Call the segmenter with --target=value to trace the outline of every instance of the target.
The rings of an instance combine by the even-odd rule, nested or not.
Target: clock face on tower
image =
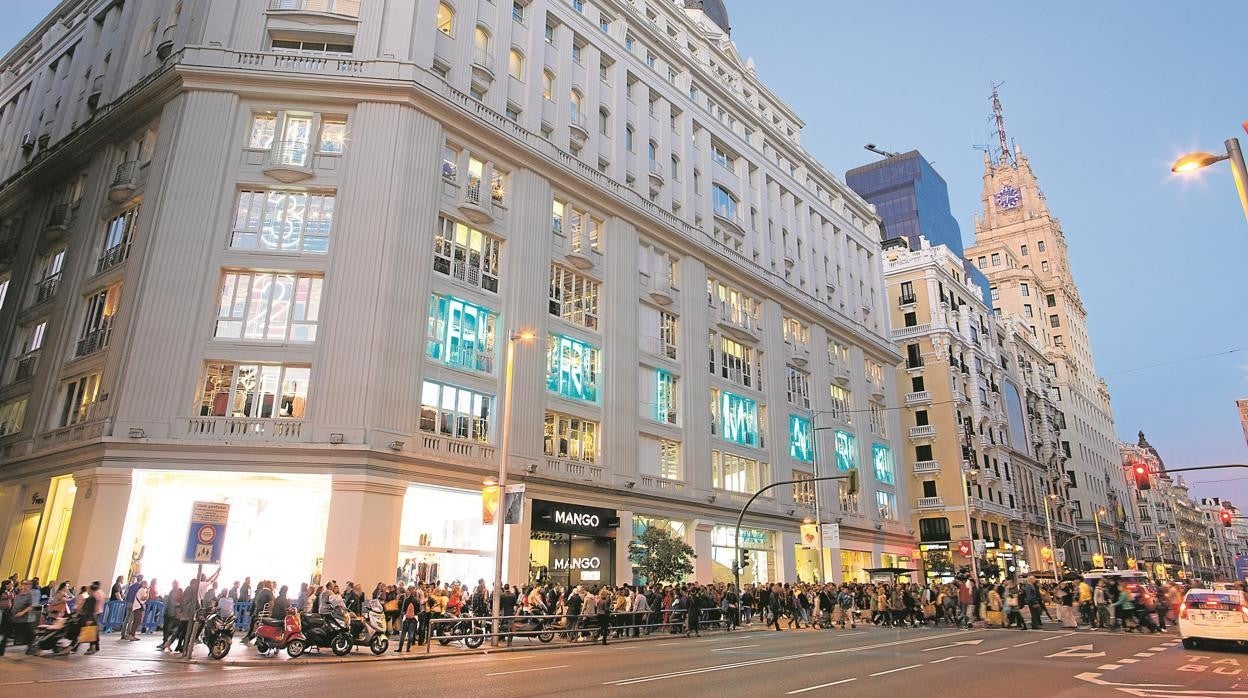
[[[1021,192],[1014,186],[1007,184],[994,194],[994,200],[997,207],[1001,209],[1011,209],[1017,207],[1021,202]]]

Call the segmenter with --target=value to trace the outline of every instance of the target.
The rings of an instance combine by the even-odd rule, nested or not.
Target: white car
[[[1192,649],[1202,640],[1248,642],[1248,604],[1241,591],[1233,589],[1191,589],[1187,593],[1177,615],[1180,635],[1186,648]]]

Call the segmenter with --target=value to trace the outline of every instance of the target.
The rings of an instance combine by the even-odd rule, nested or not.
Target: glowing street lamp
[[[1235,181],[1238,193],[1246,218],[1248,218],[1248,169],[1245,165],[1244,157],[1237,138],[1230,138],[1225,141],[1226,153],[1219,155],[1201,151],[1189,153],[1177,159],[1170,170],[1174,173],[1186,173],[1195,171],[1224,160],[1229,160]],[[1244,127],[1248,129],[1248,121]]]

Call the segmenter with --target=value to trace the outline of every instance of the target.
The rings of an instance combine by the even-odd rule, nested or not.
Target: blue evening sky
[[[1133,440],[1141,428],[1171,466],[1248,461],[1234,400],[1248,395],[1248,352],[1122,374],[1129,369],[1247,346],[1240,260],[1248,232],[1226,163],[1181,182],[1167,170],[1174,157],[1192,149],[1216,150],[1227,137],[1248,138],[1239,124],[1248,118],[1248,75],[1234,37],[1248,26],[1248,1],[1215,0],[1178,4],[1168,0],[1122,0],[1030,2],[882,0],[726,0],[740,52],[754,58],[760,77],[806,121],[803,144],[836,175],[875,158],[860,147],[870,141],[895,152],[919,148],[948,181],[952,205],[968,245],[973,237],[972,217],[980,208],[983,157],[971,146],[990,142],[990,81],[1005,81],[1002,93],[1008,132],[1029,156],[1053,210],[1062,220],[1077,281],[1088,312],[1097,368],[1110,382],[1119,437]],[[6,51],[57,3],[50,0],[1,0],[0,51]],[[1248,472],[1193,473],[1196,494],[1224,494],[1248,506]]]

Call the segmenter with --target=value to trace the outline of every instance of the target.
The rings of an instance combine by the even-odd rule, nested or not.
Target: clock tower
[[[1085,548],[1076,546],[1066,552],[1068,559],[1090,561],[1094,551],[1121,563],[1126,556],[1120,547],[1096,551],[1095,518],[1098,512],[1118,512],[1113,502],[1131,501],[1118,447],[1108,388],[1096,371],[1087,330],[1088,317],[1069,264],[1067,242],[1061,221],[1053,216],[1029,160],[1017,145],[1009,150],[995,90],[993,98],[1002,149],[996,158],[985,153],[981,213],[975,217],[975,244],[966,250],[967,260],[988,276],[994,314],[1019,316],[1045,349],[1045,358],[1052,364],[1051,385],[1066,424],[1061,433],[1062,449],[1047,464],[1053,480],[1045,485],[1071,503],[1080,533],[1091,535],[1094,542]],[[1111,524],[1127,532],[1136,528],[1123,520]]]

